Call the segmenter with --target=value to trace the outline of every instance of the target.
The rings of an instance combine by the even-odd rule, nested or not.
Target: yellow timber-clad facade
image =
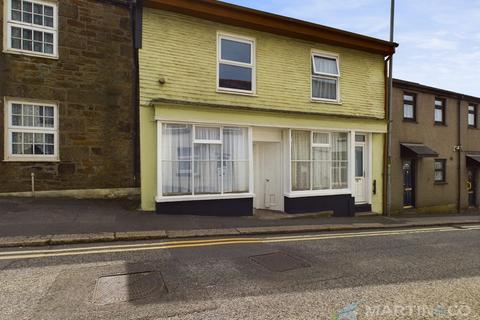
[[[283,34],[276,23],[289,23],[284,18],[229,5],[229,14],[251,14],[253,19],[261,18],[272,19],[271,33],[256,25],[229,23],[229,16],[222,20],[218,11],[225,4],[200,1],[189,7],[189,11],[181,10],[187,1],[173,1],[173,5],[164,5],[162,0],[147,1],[143,13],[143,46],[139,54],[140,80],[140,117],[142,208],[160,213],[181,213],[225,215],[251,214],[253,209],[276,210],[291,213],[328,211],[337,216],[352,216],[356,210],[383,211],[383,189],[384,147],[387,124],[385,118],[385,57],[395,49],[391,44],[346,33],[339,36],[358,38],[367,44],[350,45],[347,39],[343,45],[328,39],[329,29],[324,30],[326,41],[314,41],[306,36],[298,37]],[[370,42],[387,48],[384,52],[368,47]],[[205,15],[201,2],[205,2],[213,16]],[[303,28],[302,22],[296,20],[292,22]]]

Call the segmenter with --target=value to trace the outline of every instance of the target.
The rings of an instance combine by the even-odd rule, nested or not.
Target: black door
[[[468,203],[470,207],[475,207],[476,205],[476,185],[475,180],[476,172],[475,168],[471,167],[467,168],[467,185],[468,199]]]
[[[408,160],[403,160],[403,165],[404,187],[404,207],[408,208],[410,207],[414,207],[414,198],[415,192],[414,188],[415,184],[414,177],[414,161],[410,159]]]

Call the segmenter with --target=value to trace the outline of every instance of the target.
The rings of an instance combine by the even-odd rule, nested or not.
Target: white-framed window
[[[336,102],[340,101],[339,94],[340,96],[339,83],[340,74],[339,59],[337,55],[313,52],[312,55],[312,99],[317,100],[322,100]]]
[[[219,33],[217,40],[217,90],[231,92],[253,94],[255,91],[255,39],[229,35]]]
[[[404,93],[403,96],[403,119],[409,121],[415,121],[416,119],[416,94],[412,93]]]
[[[6,155],[5,160],[10,161],[58,161],[59,157],[58,144],[58,107],[56,104],[35,102],[19,100],[6,100],[6,145],[5,150]]]
[[[441,183],[446,181],[446,159],[435,159],[434,164],[434,179],[436,183]]]
[[[323,132],[296,130],[291,130],[291,190],[294,191],[341,190],[348,189],[349,169],[349,142],[348,133],[344,132]]]
[[[468,106],[468,113],[467,120],[469,129],[470,128],[477,128],[477,116],[478,118],[477,109],[477,105],[471,104],[469,105]]]
[[[44,0],[5,0],[7,4],[5,23],[6,38],[5,41],[5,51],[39,56],[56,58],[58,55],[58,7],[56,1]]]
[[[217,195],[250,193],[250,166],[251,158],[249,144],[249,129],[244,127],[226,126],[216,126],[170,123],[162,123],[161,146],[161,165],[162,189],[161,196],[184,196]]]
[[[440,98],[435,98],[434,111],[434,116],[435,124],[445,125],[446,123],[446,118],[445,120],[446,114],[446,99]]]

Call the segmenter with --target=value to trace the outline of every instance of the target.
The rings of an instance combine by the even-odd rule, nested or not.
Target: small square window
[[[328,133],[324,133],[314,132],[313,135],[313,144],[328,145],[330,144],[330,134]]]
[[[220,141],[221,137],[220,128],[218,127],[204,127],[196,126],[195,129],[195,140],[206,140],[210,141],[211,140],[216,141]]]

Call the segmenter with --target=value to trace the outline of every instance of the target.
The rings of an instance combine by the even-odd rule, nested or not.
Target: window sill
[[[434,126],[447,127],[448,127],[448,125],[444,123],[434,122]]]
[[[216,91],[217,93],[224,94],[242,95],[243,96],[257,97],[257,95],[256,93],[252,91],[253,92],[248,92],[236,91],[232,90],[224,89],[217,88]]]
[[[10,54],[25,56],[40,58],[42,58],[54,60],[58,60],[59,58],[59,56],[58,55],[54,55],[40,54],[24,51],[17,50],[11,49],[5,49],[4,48],[3,53]]]
[[[447,185],[448,183],[449,182],[441,181],[436,182],[438,181],[434,182],[434,185]]]
[[[56,162],[60,162],[61,161],[57,158],[31,158],[33,157],[17,158],[11,157],[3,160],[3,162],[52,162],[52,163]]]
[[[314,103],[321,103],[335,105],[342,105],[342,102],[341,102],[337,100],[332,100],[316,98],[311,98],[311,102]]]
[[[347,189],[340,189],[336,190],[324,190],[312,191],[314,190],[306,191],[293,191],[289,193],[285,193],[284,196],[290,198],[312,197],[320,196],[339,195],[352,194],[351,190]]]
[[[468,126],[468,129],[475,130],[479,130],[479,128],[475,126]]]
[[[408,123],[418,124],[418,121],[415,119],[403,118],[403,122]]]
[[[197,195],[192,195],[170,196],[157,196],[155,199],[156,202],[171,202],[190,201],[213,200],[229,199],[252,198],[256,196],[252,193],[233,193],[231,194],[219,194]]]

